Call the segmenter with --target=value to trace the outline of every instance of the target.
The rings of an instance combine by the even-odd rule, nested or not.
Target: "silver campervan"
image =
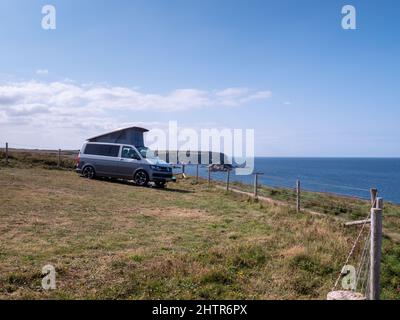
[[[76,168],[76,172],[87,178],[91,179],[95,177],[105,177],[121,179],[132,180],[139,186],[146,186],[150,181],[155,183],[157,187],[164,187],[168,181],[174,181],[172,166],[154,155],[147,147],[136,147],[132,145],[125,144],[98,142],[87,142],[82,147],[77,159]]]

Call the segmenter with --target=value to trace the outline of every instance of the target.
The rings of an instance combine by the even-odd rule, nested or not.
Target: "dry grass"
[[[190,178],[171,185],[165,190],[153,188],[140,188],[128,183],[84,179],[72,172],[39,168],[22,169],[18,167],[0,168],[0,271],[0,298],[9,299],[33,298],[80,299],[176,299],[238,299],[323,299],[331,288],[354,238],[355,229],[344,229],[341,224],[329,216],[319,217],[303,214],[297,214],[288,208],[258,203],[245,197],[192,182]],[[53,264],[57,271],[57,289],[53,291],[42,291],[40,270],[47,264]],[[398,298],[398,294],[393,289],[397,283],[396,276],[391,276],[388,281],[395,282],[384,290],[387,297]],[[387,240],[388,256],[392,257],[394,243]],[[394,267],[389,272],[397,272]]]

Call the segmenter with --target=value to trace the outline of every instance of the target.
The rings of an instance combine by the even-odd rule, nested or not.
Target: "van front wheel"
[[[149,178],[147,174],[144,170],[140,170],[136,172],[134,176],[134,181],[136,185],[141,186],[146,186],[148,184],[149,180]]]

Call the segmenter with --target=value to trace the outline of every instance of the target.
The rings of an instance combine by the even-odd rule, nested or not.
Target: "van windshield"
[[[146,147],[136,147],[136,148],[140,153],[143,158],[152,159],[159,159],[159,158],[154,151]]]

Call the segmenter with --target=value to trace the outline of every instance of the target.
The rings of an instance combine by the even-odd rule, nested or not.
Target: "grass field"
[[[0,299],[34,298],[79,299],[261,299],[324,299],[331,288],[351,247],[357,228],[345,228],[336,217],[350,218],[347,212],[334,215],[316,216],[305,213],[299,214],[287,207],[260,203],[243,196],[221,190],[201,182],[197,184],[191,179],[181,180],[165,189],[141,188],[128,183],[83,179],[70,170],[54,170],[54,163],[32,162],[32,155],[21,158],[21,153],[11,159],[12,163],[6,168],[3,163],[0,169]],[[390,235],[385,237],[382,270],[383,298],[400,299],[400,253],[396,231],[400,218],[398,207],[392,205],[388,215],[384,219]],[[57,273],[57,289],[48,291],[41,290],[41,268],[47,264],[55,265]],[[345,201],[339,197],[335,201]]]

